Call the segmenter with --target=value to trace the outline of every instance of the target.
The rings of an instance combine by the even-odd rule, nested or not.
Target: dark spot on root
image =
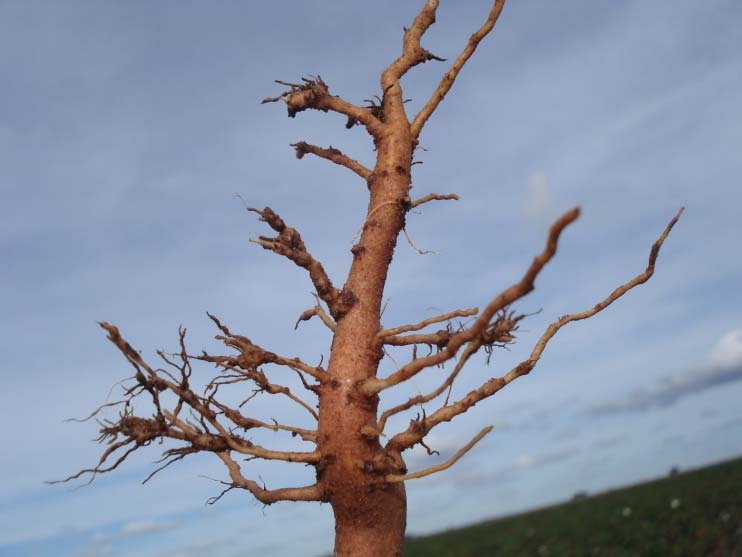
[[[352,247],[351,252],[356,258],[360,257],[366,250],[366,247],[359,244],[357,244]]]

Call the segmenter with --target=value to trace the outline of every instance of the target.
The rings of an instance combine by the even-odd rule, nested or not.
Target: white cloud
[[[533,465],[535,461],[534,457],[530,455],[521,455],[515,459],[514,466],[517,468],[527,468]]]
[[[90,540],[90,544],[107,544],[113,539],[114,535],[110,533],[101,532],[97,532],[93,534]]]
[[[536,221],[541,222],[548,221],[553,215],[555,211],[553,195],[548,184],[546,175],[541,171],[537,171],[530,174],[527,179],[526,184],[525,212],[528,217]]]
[[[742,329],[734,329],[721,337],[714,346],[710,352],[709,361],[713,367],[723,368],[742,367]]]
[[[108,557],[114,555],[113,547],[110,545],[101,545],[91,549],[83,551],[78,553],[79,557]]]
[[[575,447],[564,447],[536,455],[524,454],[516,458],[513,464],[514,468],[519,469],[544,466],[567,459],[573,456],[576,452]]]
[[[682,398],[700,393],[716,386],[742,380],[742,329],[735,329],[722,336],[710,351],[707,364],[691,370],[662,378],[651,388],[635,390],[623,398],[594,405],[590,411],[597,414],[621,412],[642,411],[654,408],[670,406]]]
[[[132,535],[166,530],[174,527],[175,523],[171,521],[154,521],[141,521],[125,523],[121,527],[121,533],[124,535]]]
[[[100,532],[95,532],[88,542],[93,547],[83,555],[107,555],[112,554],[113,544],[122,540],[139,535],[165,531],[175,527],[176,523],[172,521],[160,520],[146,520],[142,521],[134,521],[123,523],[116,531]]]

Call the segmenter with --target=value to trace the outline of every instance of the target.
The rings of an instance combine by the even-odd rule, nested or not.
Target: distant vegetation
[[[406,539],[404,557],[522,557],[526,556],[629,557],[742,557],[742,458],[694,471],[678,474],[676,469],[670,477],[586,498],[584,493],[571,502],[519,515],[486,522],[466,528],[426,537]]]

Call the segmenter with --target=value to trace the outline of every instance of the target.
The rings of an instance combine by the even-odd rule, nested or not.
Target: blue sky
[[[0,255],[3,450],[0,456],[0,556],[187,557],[208,550],[210,556],[320,554],[331,549],[331,511],[327,505],[281,503],[265,509],[245,494],[229,493],[213,508],[204,504],[221,486],[206,478],[227,479],[219,461],[211,455],[195,456],[141,486],[159,452],[154,446],[84,489],[42,484],[94,463],[101,449],[91,442],[96,425],[63,423],[104,403],[112,385],[130,373],[95,321],[112,321],[146,357],[177,346],[177,327],[184,323],[193,350],[215,346],[206,310],[272,351],[313,361],[327,355],[329,338],[319,323],[292,324],[312,302],[308,278],[291,264],[246,241],[266,230],[234,195],[257,207],[270,205],[297,229],[337,283],[342,283],[367,201],[365,186],[352,173],[311,157],[297,160],[289,144],[300,140],[335,146],[371,166],[370,142],[359,127],[347,132],[340,117],[305,112],[290,120],[281,106],[259,104],[281,90],[271,81],[319,73],[335,92],[356,103],[378,93],[378,74],[399,51],[402,26],[409,23],[421,1],[336,2],[52,2],[21,0],[0,3]],[[487,423],[496,429],[452,469],[409,484],[409,533],[429,532],[568,498],[577,490],[595,491],[742,454],[742,348],[741,163],[742,5],[729,1],[537,2],[512,1],[422,135],[422,165],[415,166],[414,193],[459,193],[461,201],[426,205],[408,219],[408,231],[417,246],[440,253],[421,257],[401,240],[387,286],[384,325],[395,326],[459,307],[480,306],[518,278],[542,245],[549,222],[578,203],[584,214],[564,235],[559,254],[518,309],[542,312],[524,321],[517,346],[494,355],[490,366],[474,360],[454,388],[460,394],[520,361],[549,322],[565,313],[584,310],[643,268],[651,244],[680,205],[688,209],[663,248],[655,277],[592,320],[567,326],[551,343],[536,370],[451,424],[436,429],[428,443],[446,458]],[[445,2],[423,44],[439,56],[453,58],[488,11],[488,1]],[[425,100],[447,65],[428,63],[404,81],[411,114]],[[306,468],[256,465],[253,471],[273,487],[312,480]],[[308,425],[302,413],[268,398],[251,401],[254,416]],[[436,384],[438,370],[429,370],[383,400],[383,408]],[[412,470],[436,462],[415,449],[407,460]],[[272,434],[259,439],[276,447],[293,447],[291,440]],[[409,415],[389,423],[390,432],[404,428]]]

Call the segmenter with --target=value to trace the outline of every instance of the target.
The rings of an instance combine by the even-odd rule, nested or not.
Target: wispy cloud
[[[225,555],[238,555],[239,553],[246,554],[247,549],[251,547],[247,544],[240,545],[237,541],[232,539],[226,540],[218,540],[212,539],[201,543],[195,543],[191,545],[168,549],[163,550],[156,554],[159,557],[199,557],[203,555],[212,555],[216,554]]]
[[[535,469],[542,468],[571,458],[577,454],[580,450],[573,446],[561,446],[541,453],[525,452],[514,457],[510,463],[496,469],[483,471],[468,471],[464,474],[459,475],[453,480],[458,484],[467,486],[486,485],[494,480],[501,481],[508,481],[523,473],[531,473]]]
[[[114,551],[112,545],[108,544],[103,545],[98,545],[80,552],[77,555],[80,557],[108,557],[114,555]]]
[[[127,536],[156,532],[173,528],[176,524],[172,521],[156,521],[152,520],[148,521],[131,522],[123,524],[121,528],[121,534]]]
[[[516,470],[539,467],[558,462],[569,458],[575,454],[575,449],[571,447],[566,448],[562,448],[535,455],[531,454],[523,454],[517,457],[513,463],[511,468]]]
[[[117,530],[105,532],[95,532],[89,540],[90,548],[80,553],[81,556],[94,557],[112,555],[114,552],[114,544],[138,536],[152,533],[156,533],[171,529],[177,525],[174,521],[168,520],[147,520],[143,521],[134,521],[122,523]]]
[[[742,329],[735,329],[722,336],[712,349],[709,358],[711,365],[721,368],[742,368]]]
[[[525,201],[524,208],[526,216],[531,219],[540,223],[548,222],[554,215],[556,211],[555,206],[554,197],[546,176],[544,172],[540,171],[536,171],[529,175],[526,182]]]
[[[711,350],[706,364],[687,372],[666,377],[657,382],[653,388],[635,390],[626,397],[593,405],[589,411],[594,414],[644,411],[650,409],[670,406],[682,398],[698,394],[708,389],[724,384],[742,380],[742,329],[735,329],[723,335]]]
[[[597,450],[610,449],[625,443],[629,439],[628,435],[621,434],[619,435],[612,435],[599,438],[594,440],[591,444],[591,448]]]

